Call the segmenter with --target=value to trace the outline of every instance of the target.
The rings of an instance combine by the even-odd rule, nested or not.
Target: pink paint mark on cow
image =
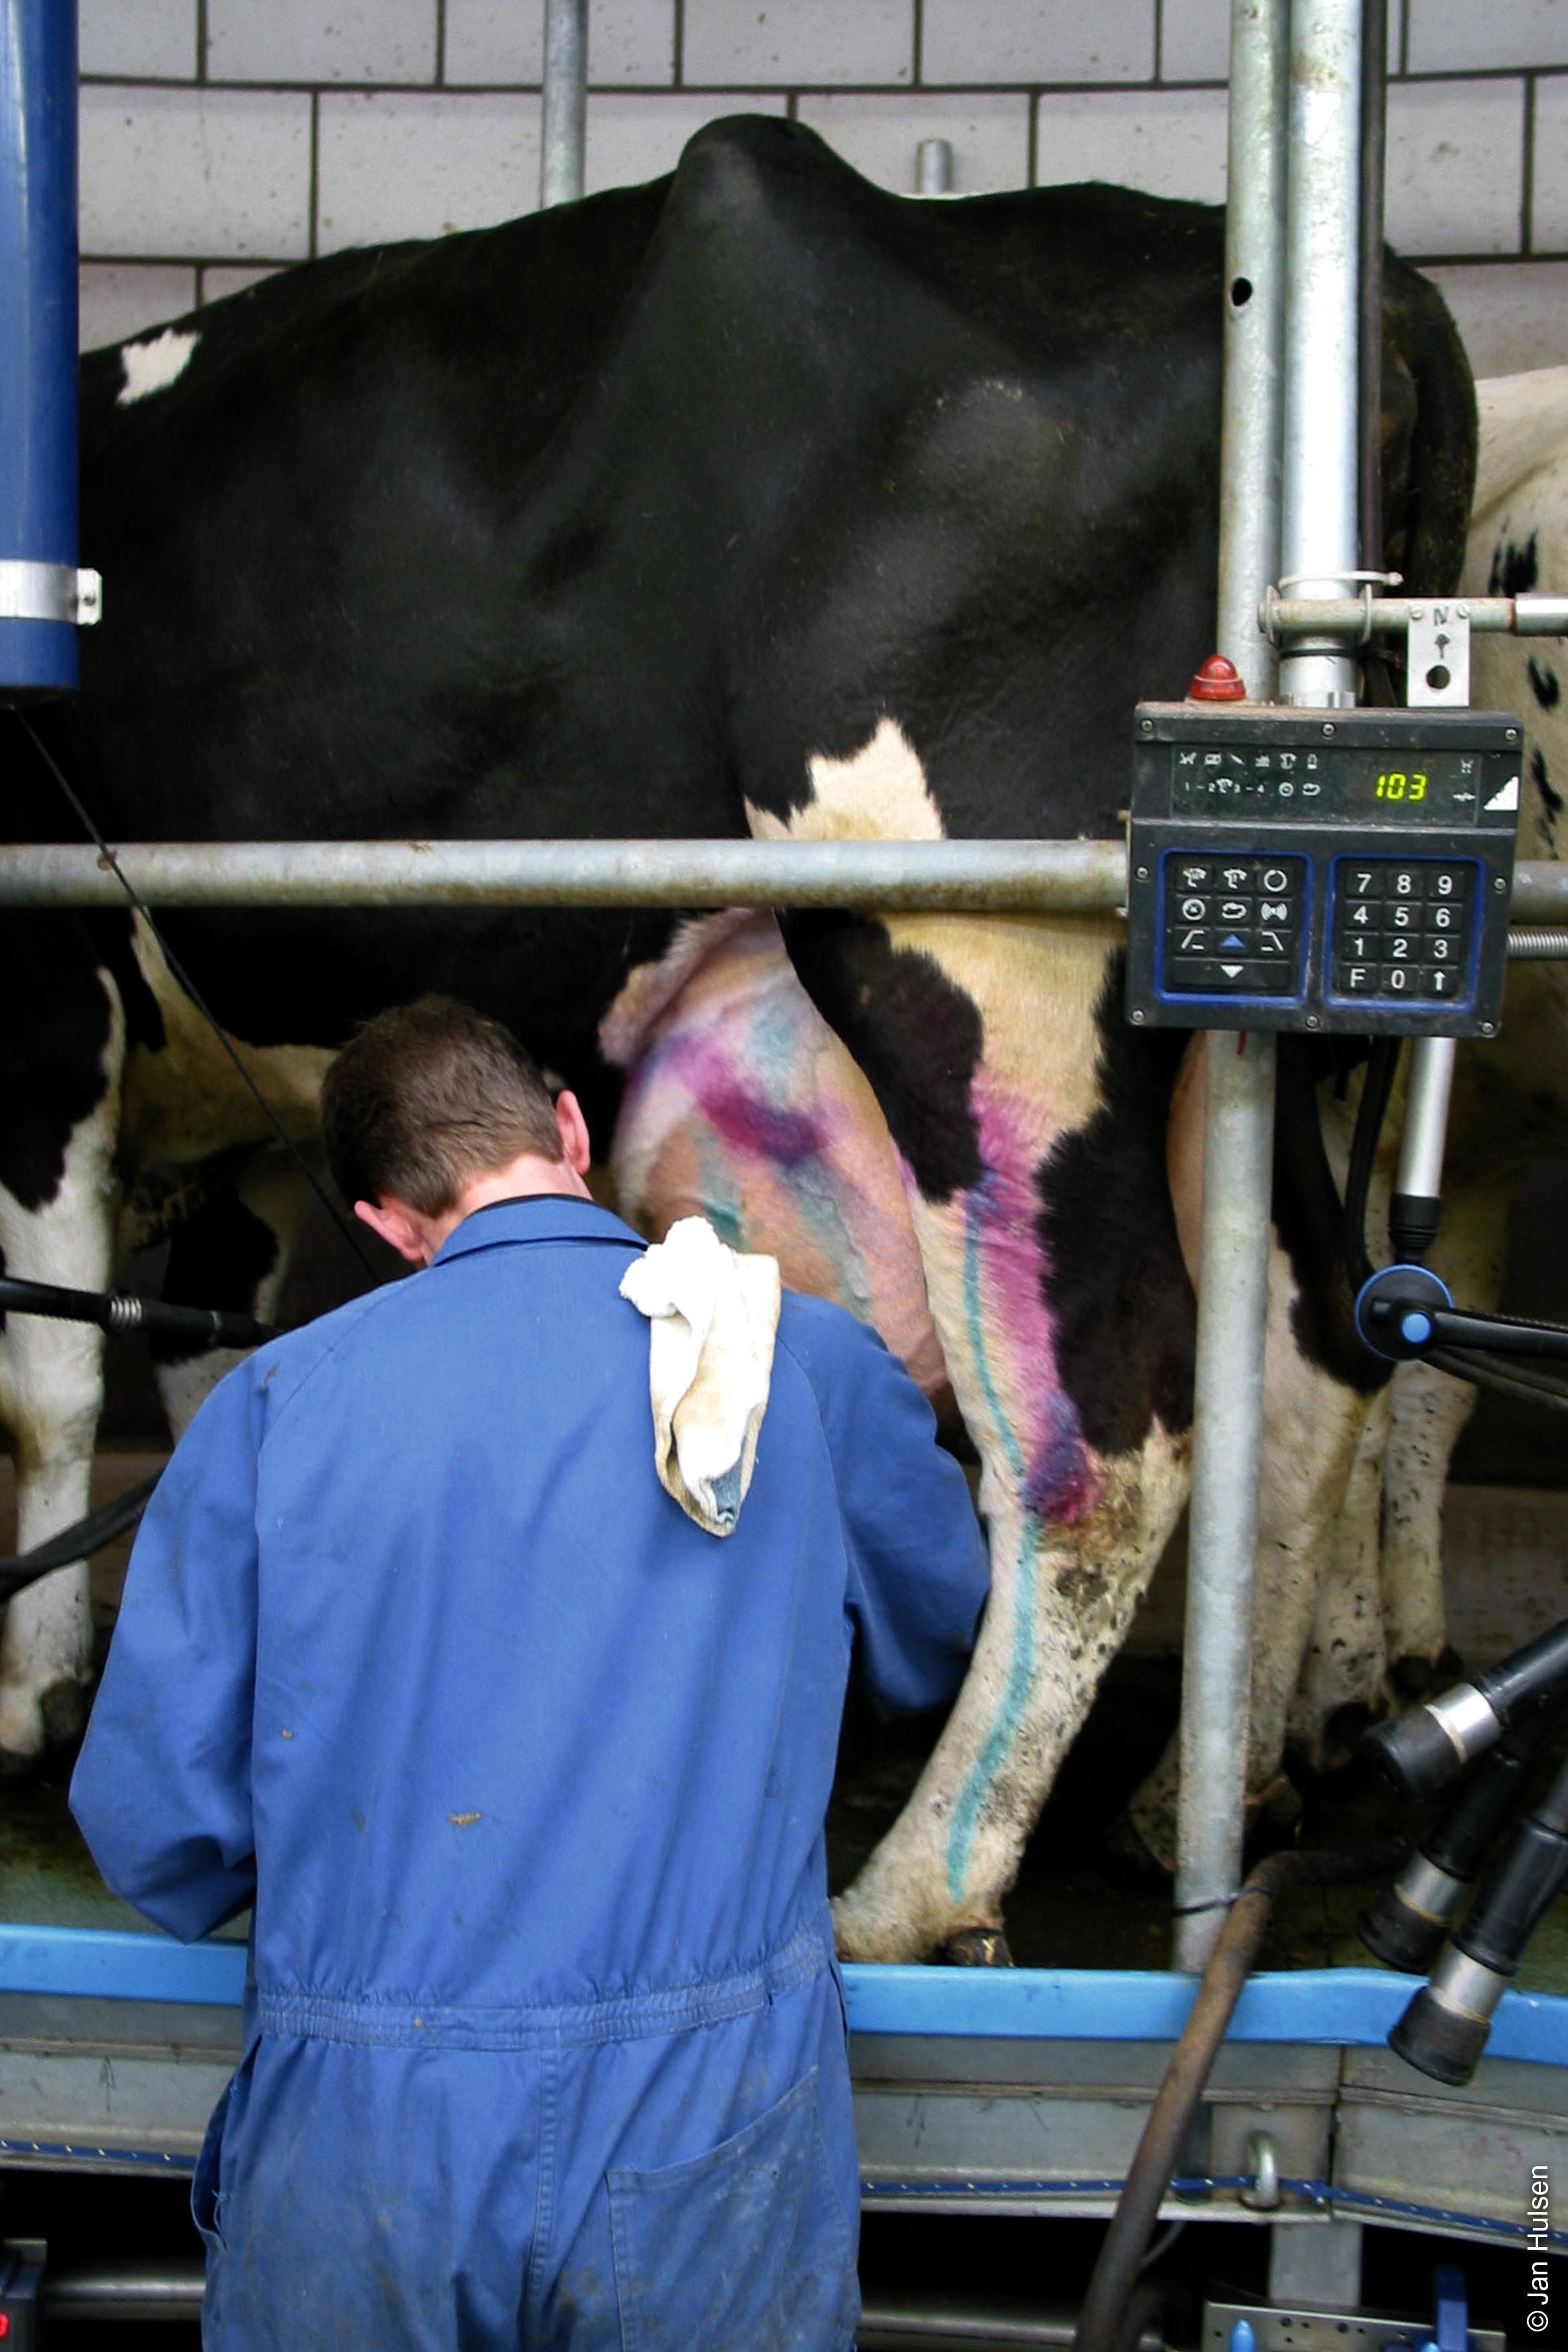
[[[1058,1377],[1055,1325],[1044,1291],[1048,1260],[1038,1232],[1039,1203],[1035,1185],[1036,1151],[1029,1104],[982,1067],[972,1085],[971,1100],[985,1175],[969,1198],[976,1250],[975,1297],[967,1303],[971,1344],[999,1423],[999,1436],[1022,1485],[1027,1508],[1058,1524],[1075,1524],[1100,1507],[1102,1481],[1074,1407]]]
[[[769,1099],[742,1068],[738,1069],[721,1045],[682,1035],[665,1045],[665,1080],[675,1079],[684,1086],[720,1142],[733,1151],[794,1168],[823,1152],[828,1140],[817,1118]]]

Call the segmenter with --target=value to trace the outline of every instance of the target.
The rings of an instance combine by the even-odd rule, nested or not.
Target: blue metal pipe
[[[77,23],[75,0],[0,0],[0,692],[60,690],[78,683],[78,645],[72,608],[78,551]]]

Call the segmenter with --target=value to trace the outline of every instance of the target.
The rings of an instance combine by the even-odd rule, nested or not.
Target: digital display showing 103
[[[1250,744],[1225,749],[1173,747],[1171,813],[1247,819],[1272,816],[1307,822],[1344,819],[1466,827],[1478,824],[1485,793],[1505,786],[1510,769],[1494,754],[1441,749],[1410,757],[1360,746],[1263,747]]]

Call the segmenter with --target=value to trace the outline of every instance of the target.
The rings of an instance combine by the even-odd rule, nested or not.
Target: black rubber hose
[[[1396,1881],[1379,1895],[1358,1924],[1361,1939],[1373,1955],[1390,1968],[1423,1975],[1436,1958],[1465,1893],[1478,1876],[1495,1839],[1521,1801],[1535,1761],[1568,1718],[1562,1704],[1539,1703],[1525,1712],[1493,1749],[1477,1761],[1462,1788],[1420,1842],[1416,1855]]]
[[[1364,1735],[1360,1746],[1406,1801],[1423,1801],[1453,1778],[1466,1762],[1493,1745],[1523,1711],[1542,1699],[1550,1702],[1568,1697],[1568,1619],[1498,1664],[1391,1722],[1375,1726]],[[1460,1731],[1451,1728],[1456,1705],[1468,1692],[1484,1704]]]
[[[1251,1873],[1233,1904],[1201,1980],[1185,2026],[1175,2045],[1103,2242],[1075,2332],[1073,2352],[1116,2352],[1125,2309],[1194,2115],[1279,1895],[1296,1885],[1349,1884],[1384,1877],[1403,1861],[1407,1848],[1401,1842],[1346,1853],[1291,1851],[1269,1856]]]
[[[1547,1794],[1521,1824],[1477,1896],[1452,1947],[1388,2036],[1389,2047],[1427,2076],[1457,2087],[1468,2083],[1485,2051],[1494,2010],[1516,1972],[1533,1931],[1568,1881],[1568,1763],[1563,1765]]]
[[[43,1576],[106,1548],[140,1518],[159,1482],[159,1472],[24,1555],[0,1559],[0,1601],[7,1600]]]
[[[1358,1293],[1373,1271],[1365,1239],[1366,1209],[1372,1173],[1395,1075],[1402,1041],[1397,1038],[1381,1037],[1371,1045],[1353,1133],[1345,1189],[1343,1240],[1346,1266],[1352,1293]]]
[[[98,1293],[0,1276],[0,1314],[13,1312],[92,1324],[110,1334],[132,1330],[192,1339],[205,1347],[225,1346],[246,1349],[261,1345],[275,1335],[270,1327],[244,1313],[168,1304],[117,1293]]]

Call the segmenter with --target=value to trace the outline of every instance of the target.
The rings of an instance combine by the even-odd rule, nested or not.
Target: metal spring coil
[[[1521,928],[1510,930],[1508,941],[1508,954],[1510,961],[1568,960],[1568,928]]]

